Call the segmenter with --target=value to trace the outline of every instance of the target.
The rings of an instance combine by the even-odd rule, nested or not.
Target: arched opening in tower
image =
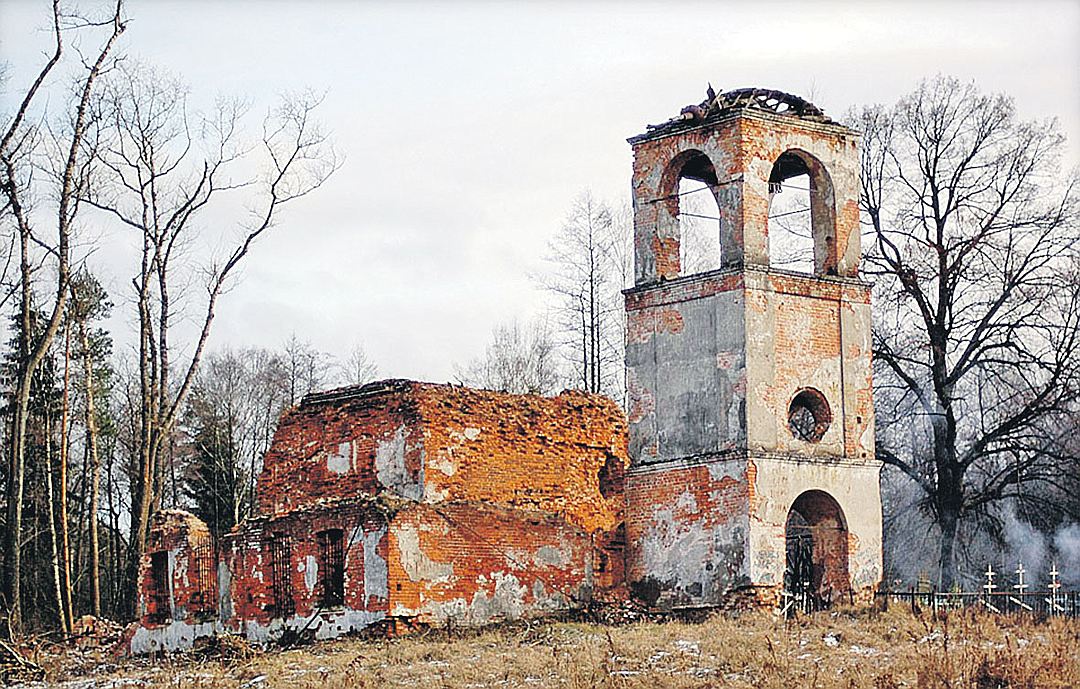
[[[786,567],[784,584],[786,593],[794,598],[795,604],[805,610],[824,609],[850,595],[850,584],[848,552],[849,534],[843,512],[836,500],[821,490],[811,490],[803,493],[795,500],[788,513],[785,530],[786,540]]]
[[[768,182],[769,202],[768,225],[770,265],[800,272],[818,275],[833,275],[837,274],[838,254],[835,198],[830,174],[820,161],[805,151],[790,149],[778,157],[771,170]]]
[[[811,195],[818,191],[814,187],[808,166],[801,156],[788,152],[780,156],[774,164],[768,183],[769,199],[768,228],[770,266],[806,273],[813,273],[815,266]]]
[[[680,258],[681,274],[687,275],[709,271],[720,267],[720,235],[721,229],[720,210],[717,196],[719,185],[715,170],[707,155],[697,151],[687,151],[679,161],[678,176],[673,195],[676,202],[673,212],[677,220],[680,240]]]

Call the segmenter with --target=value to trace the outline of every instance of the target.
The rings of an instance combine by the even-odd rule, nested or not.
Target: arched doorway
[[[786,547],[785,593],[795,608],[805,612],[823,609],[849,595],[850,581],[848,566],[848,530],[842,510],[836,500],[823,491],[813,490],[803,493],[795,500],[788,514],[785,527]]]

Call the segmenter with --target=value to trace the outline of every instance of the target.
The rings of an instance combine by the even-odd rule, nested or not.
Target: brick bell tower
[[[745,88],[716,95],[711,89],[703,104],[685,107],[679,116],[630,139],[634,156],[635,286],[625,292],[631,469],[627,476],[627,580],[635,597],[660,608],[737,604],[741,600],[770,605],[786,600],[804,607],[821,607],[837,601],[867,600],[882,578],[880,464],[875,458],[871,365],[870,286],[859,279],[859,134],[830,120],[814,105],[788,93]],[[808,179],[810,227],[813,245],[813,272],[802,273],[770,266],[768,226],[774,199],[791,178]],[[680,180],[703,182],[718,209],[720,268],[686,276],[680,270]]]

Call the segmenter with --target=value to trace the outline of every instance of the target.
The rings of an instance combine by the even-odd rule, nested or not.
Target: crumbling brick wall
[[[411,381],[385,381],[365,388],[308,396],[301,405],[286,412],[281,419],[270,448],[265,457],[257,488],[258,512],[264,515],[278,514],[319,504],[328,500],[353,498],[364,495],[371,496],[385,490],[417,500],[422,494],[423,435]]]
[[[602,596],[620,596],[623,582],[623,491],[627,458],[625,421],[618,406],[606,398],[571,391],[549,398],[394,380],[310,396],[283,416],[258,481],[257,513],[223,538],[216,576],[219,592],[213,624],[180,637],[154,636],[153,648],[189,648],[195,637],[226,628],[263,643],[293,632],[327,638],[364,628],[388,617],[411,623],[479,624],[573,607]],[[159,515],[162,525],[153,536],[162,544],[186,543],[207,529],[193,516],[178,512]],[[141,632],[161,614],[152,603]],[[142,588],[152,591],[149,577]]]
[[[635,598],[651,606],[666,608],[689,605],[721,604],[730,592],[750,584],[749,549],[749,502],[752,483],[747,480],[745,461],[734,458],[675,467],[632,469],[627,479],[626,537],[631,546],[627,551],[626,580]]]
[[[390,526],[390,576],[391,616],[415,623],[477,625],[579,607],[593,598],[601,547],[593,537],[555,514],[474,503],[457,502],[434,505],[416,504],[397,513]]]
[[[217,552],[207,524],[190,513],[182,510],[168,509],[155,512],[149,533],[147,547],[140,566],[138,595],[139,625],[130,642],[136,653],[169,649],[174,646],[189,647],[196,637],[212,633],[219,627],[218,604]]]
[[[587,531],[614,529],[622,518],[620,487],[627,460],[625,420],[617,405],[603,397],[570,391],[554,397],[509,394],[408,381],[385,381],[368,386],[311,396],[281,419],[258,482],[259,512],[267,516],[326,502],[388,492],[405,498],[427,502],[472,501],[557,512]]]
[[[216,614],[216,555],[212,538],[207,525],[192,514],[182,510],[162,510],[155,513],[148,539],[148,543],[140,570],[141,591],[140,604],[144,623],[159,624],[174,620],[194,619],[204,614]]]
[[[389,604],[387,585],[387,513],[385,507],[372,500],[358,500],[311,507],[273,518],[254,519],[241,525],[227,540],[228,548],[225,562],[228,572],[228,627],[256,641],[273,640],[286,631],[308,630],[315,638],[329,638],[360,629],[385,617]],[[327,597],[326,550],[320,534],[340,533],[342,575],[340,597]]]
[[[516,395],[448,386],[417,384],[416,397],[422,422],[425,451],[425,502],[468,501],[556,513],[585,531],[611,531],[621,522],[623,506],[621,484],[627,462],[626,429],[623,413],[611,399],[569,390],[555,397]]]

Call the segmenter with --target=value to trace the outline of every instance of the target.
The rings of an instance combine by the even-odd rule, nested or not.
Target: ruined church
[[[859,279],[858,135],[801,98],[777,91],[743,89],[714,94],[632,139],[635,285],[625,291],[627,411],[602,396],[569,391],[553,397],[516,395],[401,379],[311,394],[282,417],[258,479],[256,512],[219,540],[191,513],[167,509],[156,514],[140,572],[139,621],[130,628],[125,642],[132,653],[190,648],[199,637],[232,632],[262,643],[293,635],[327,638],[373,628],[392,634],[430,625],[479,625],[629,599],[655,609],[838,603],[867,603],[882,576],[881,513],[871,385],[870,286]],[[774,198],[793,177],[808,180],[814,271],[796,272],[769,265],[769,220]],[[720,268],[687,276],[680,268],[680,181],[701,182],[719,211]]]

